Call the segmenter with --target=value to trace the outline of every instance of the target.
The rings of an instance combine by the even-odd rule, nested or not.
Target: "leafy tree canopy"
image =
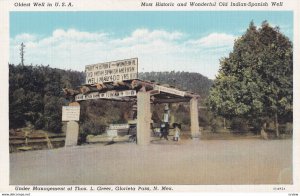
[[[284,35],[280,31],[279,27],[271,27],[265,20],[259,29],[251,22],[245,34],[236,40],[232,51],[229,56],[220,60],[220,67],[219,72],[210,91],[208,99],[208,103],[211,109],[214,113],[228,118],[239,117],[257,119],[261,119],[265,117],[269,117],[275,119],[276,123],[280,120],[291,121],[293,109],[292,105],[293,99],[293,47],[291,41]]]

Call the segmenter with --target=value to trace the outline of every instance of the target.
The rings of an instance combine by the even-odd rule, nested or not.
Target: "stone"
[[[65,143],[65,147],[72,146],[76,146],[78,141],[79,130],[79,126],[77,122],[73,121],[69,121],[67,124],[66,139]]]
[[[150,100],[150,93],[148,92],[138,92],[137,97],[137,144],[140,145],[146,145],[150,144],[151,126],[150,127],[151,119]]]
[[[200,135],[199,127],[198,114],[198,102],[196,98],[192,98],[190,101],[190,112],[191,128],[190,126],[191,132],[191,137],[194,138],[198,138]]]
[[[91,143],[97,143],[112,142],[110,141],[117,142],[129,142],[130,140],[130,135],[121,136],[117,136],[113,137],[106,135],[95,135],[97,136],[92,135],[88,135],[86,138],[86,142]]]
[[[105,135],[95,135],[97,136],[92,135],[88,135],[86,138],[86,142],[89,143],[94,143],[105,142],[109,142],[113,140],[113,137],[112,137]]]
[[[108,136],[110,137],[114,137],[118,136],[118,130],[107,129],[109,130],[106,131]]]

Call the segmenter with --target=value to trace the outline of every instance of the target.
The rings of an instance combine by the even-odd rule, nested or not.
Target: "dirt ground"
[[[83,185],[138,184],[166,184],[182,185],[233,184],[292,184],[292,140],[271,140],[267,141],[259,139],[227,140],[195,140],[183,140],[178,143],[171,141],[154,141],[148,146],[141,146],[131,143],[118,143],[111,145],[96,144],[49,150],[32,151],[15,153],[10,154],[10,185],[72,185],[79,184]]]

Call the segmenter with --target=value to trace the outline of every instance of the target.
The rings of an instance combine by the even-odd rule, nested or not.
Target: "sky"
[[[139,57],[139,72],[154,71],[182,71],[197,72],[213,80],[219,69],[219,60],[227,55],[232,51],[235,39],[244,34],[252,19],[256,26],[260,26],[263,21],[267,20],[271,26],[279,26],[281,31],[293,41],[293,12],[287,11],[170,11],[145,11],[141,12],[113,11],[81,12],[10,12],[10,63],[20,64],[20,43],[25,42],[25,64],[38,65],[42,64],[57,68],[84,71],[86,65],[137,57]]]

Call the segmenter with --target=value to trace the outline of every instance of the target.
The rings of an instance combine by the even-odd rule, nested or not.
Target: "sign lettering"
[[[116,98],[123,97],[136,96],[136,91],[134,90],[127,90],[123,91],[111,91],[103,93],[95,92],[90,93],[86,95],[82,94],[79,94],[75,96],[75,101],[89,100],[94,99],[101,99]]]
[[[162,92],[168,93],[184,97],[185,96],[185,92],[175,89],[167,87],[161,86],[156,85],[154,89],[159,91]]]
[[[137,79],[138,73],[138,60],[137,58],[133,58],[131,59],[121,60],[109,62],[90,65],[85,66],[86,78],[86,84],[104,83],[107,82],[121,81],[128,80]]]
[[[63,106],[62,109],[62,121],[79,121],[80,111],[80,106]]]

